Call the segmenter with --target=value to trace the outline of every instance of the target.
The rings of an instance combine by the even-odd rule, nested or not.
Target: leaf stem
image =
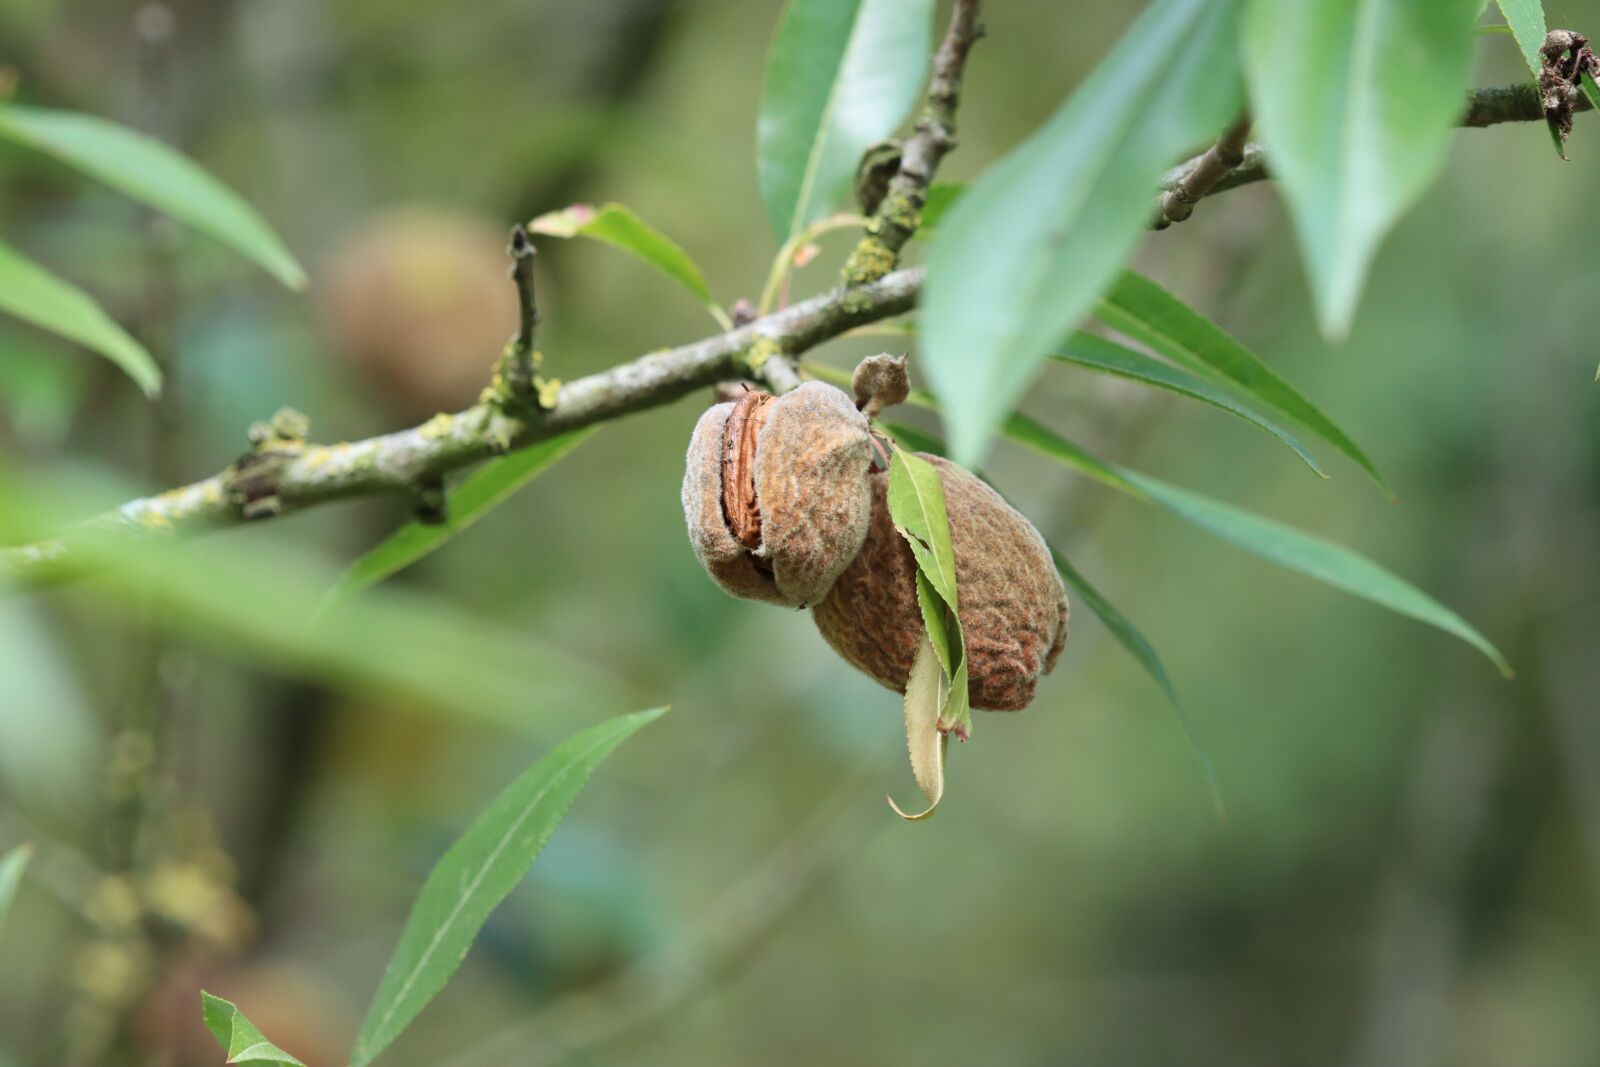
[[[864,216],[846,213],[828,215],[817,220],[790,237],[779,251],[773,261],[757,307],[758,315],[765,316],[773,310],[796,255],[800,250],[827,232],[848,227],[865,225],[868,221]]]

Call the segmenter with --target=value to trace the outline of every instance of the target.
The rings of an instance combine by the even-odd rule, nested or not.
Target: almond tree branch
[[[76,575],[75,547],[85,538],[114,534],[162,536],[239,524],[247,519],[239,488],[247,469],[254,498],[275,497],[273,508],[251,512],[260,519],[340,499],[387,493],[411,493],[414,487],[485,459],[583,427],[660,406],[719,381],[751,376],[752,352],[771,360],[785,360],[852,328],[911,310],[922,284],[922,270],[912,268],[849,291],[839,289],[795,305],[747,325],[687,345],[647,355],[564,385],[549,409],[512,412],[490,400],[453,414],[441,414],[416,427],[355,442],[321,445],[276,436],[246,459],[267,455],[272,463],[239,464],[201,481],[127,503],[42,543],[0,550],[0,586],[32,586]],[[269,493],[254,488],[261,477],[271,477]]]
[[[915,232],[930,183],[939,164],[956,143],[956,120],[965,63],[972,44],[982,36],[978,0],[956,0],[947,30],[933,60],[932,72],[923,110],[910,137],[901,148],[899,165],[865,229],[865,234],[848,259],[841,275],[847,285],[857,285],[883,277],[897,265],[899,253]]]
[[[28,587],[75,576],[82,563],[74,546],[95,535],[161,536],[238,524],[247,518],[299,510],[329,501],[383,493],[407,493],[481,460],[573,430],[665,404],[716,382],[753,376],[787,381],[793,357],[850,329],[912,310],[924,279],[921,269],[908,269],[856,285],[847,285],[721,334],[669,350],[653,353],[563,386],[549,409],[513,413],[491,400],[454,414],[441,414],[418,427],[355,442],[327,445],[306,444],[293,432],[275,432],[245,459],[272,462],[239,464],[201,481],[130,502],[43,542],[0,550],[0,587]],[[1472,94],[1461,125],[1479,127],[1515,121],[1545,121],[1544,106],[1534,85],[1483,88]],[[1206,192],[1207,196],[1270,177],[1260,145],[1245,144],[1238,165],[1226,170]],[[1171,170],[1161,184],[1164,191],[1187,179],[1205,157],[1205,153]],[[274,500],[272,509],[259,509],[262,479]],[[978,31],[972,22],[962,38],[968,47]],[[1573,102],[1575,111],[1589,108],[1581,94]],[[957,10],[975,14],[975,5],[962,3]],[[941,97],[953,109],[954,95]]]
[[[1235,122],[1212,147],[1191,162],[1176,179],[1164,185],[1164,191],[1158,198],[1158,209],[1153,228],[1159,230],[1189,218],[1197,201],[1211,193],[1220,182],[1244,163],[1246,143],[1250,128],[1248,115]]]
[[[1271,177],[1263,147],[1253,143],[1243,144],[1238,154],[1239,162],[1230,168],[1220,166],[1226,147],[1220,140],[1217,145],[1170,170],[1162,181],[1158,212],[1152,227],[1162,230],[1167,223],[1183,220],[1163,209],[1178,190],[1186,190],[1188,200],[1179,210],[1186,219],[1199,199]],[[1510,122],[1546,121],[1546,111],[1538,86],[1531,82],[1504,86],[1479,88],[1469,93],[1459,126],[1481,128]],[[1565,89],[1572,112],[1591,110],[1586,96],[1577,88]],[[1204,188],[1197,187],[1197,179],[1202,183],[1218,170],[1222,171]],[[1236,126],[1223,140],[1238,131]]]

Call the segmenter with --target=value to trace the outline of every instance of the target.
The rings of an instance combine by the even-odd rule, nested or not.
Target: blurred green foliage
[[[1347,343],[1320,340],[1288,219],[1270,184],[1227,193],[1144,245],[1137,264],[1239,337],[1361,441],[1401,498],[1392,506],[1343,461],[1324,482],[1238,419],[1133,384],[1052,368],[1022,408],[1099,454],[1356,548],[1462,612],[1519,667],[1508,684],[1464,644],[1226,549],[1027,452],[1000,446],[985,472],[1155,643],[1216,763],[1230,806],[1220,823],[1162,695],[1076,601],[1073,641],[1026,714],[984,717],[950,764],[951,793],[931,825],[907,828],[882,807],[883,788],[909,792],[898,699],[840,664],[801,615],[728,599],[704,579],[683,537],[677,481],[699,398],[616,422],[385,590],[445,628],[459,617],[501,634],[513,678],[519,639],[602,675],[553,667],[532,681],[518,728],[428,714],[359,678],[335,691],[305,681],[292,658],[263,666],[175,592],[82,586],[5,602],[0,615],[0,846],[37,845],[0,948],[0,1055],[24,1064],[71,1062],[66,1032],[131,1018],[95,1039],[108,1063],[214,1063],[217,1050],[194,1008],[201,985],[236,1002],[271,1039],[311,1065],[340,1062],[422,876],[496,789],[577,726],[669,699],[678,710],[616,756],[445,991],[384,1063],[597,1062],[1214,1062],[1567,1065],[1600,1058],[1600,728],[1600,398],[1593,377],[1600,268],[1590,201],[1600,122],[1582,114],[1563,166],[1535,123],[1456,135],[1444,176],[1382,249]],[[596,0],[173,2],[171,36],[140,34],[138,4],[15,0],[0,7],[0,54],[20,72],[19,100],[106,115],[178,145],[257,207],[313,275],[309,302],[217,247],[42,159],[0,145],[0,234],[34,259],[82,283],[159,358],[170,384],[153,410],[108,365],[9,322],[0,325],[0,385],[8,466],[53,477],[66,464],[151,488],[209,474],[243,451],[245,426],[287,403],[309,413],[319,441],[407,425],[417,376],[344,358],[327,276],[350,235],[391,207],[419,204],[495,230],[574,201],[626,203],[693,254],[719,303],[758,296],[774,248],[754,174],[754,121],[777,4]],[[1129,4],[991,4],[968,71],[960,141],[941,176],[968,180],[1044,122],[1132,21]],[[543,241],[539,282],[546,372],[568,379],[707,332],[704,311],[641,264],[593,242]],[[194,545],[209,574],[245,573],[248,592],[297,605],[408,518],[400,501],[338,504]],[[1511,37],[1479,39],[1481,85],[1527,77]],[[796,297],[827,284],[848,240],[833,234],[791,284]],[[424,272],[371,289],[416,309],[439,289]],[[1593,31],[1600,4],[1573,0],[1550,22]],[[426,667],[443,696],[460,687],[443,640]],[[884,342],[862,337],[816,353],[842,368]],[[128,900],[158,916],[154,938],[126,926]],[[221,585],[203,601],[222,613],[248,593]]]

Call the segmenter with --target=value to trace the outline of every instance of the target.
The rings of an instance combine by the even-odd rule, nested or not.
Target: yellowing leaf
[[[904,710],[908,747],[913,775],[928,802],[926,809],[916,814],[909,814],[898,806],[892,797],[886,797],[891,808],[907,821],[921,821],[931,816],[941,800],[944,786],[944,759],[949,737],[936,728],[940,710],[941,669],[932,643],[924,630],[907,683]]]

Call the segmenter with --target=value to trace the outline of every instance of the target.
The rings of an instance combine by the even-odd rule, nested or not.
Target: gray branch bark
[[[326,445],[308,444],[284,451],[275,479],[278,515],[335,500],[384,493],[409,493],[414,486],[483,460],[573,430],[666,404],[720,381],[751,376],[750,352],[764,352],[768,361],[784,361],[854,327],[903,313],[913,308],[922,283],[922,270],[911,268],[848,291],[840,289],[803,302],[734,330],[669,350],[649,354],[563,386],[553,408],[516,416],[491,403],[481,403],[454,414],[441,414],[416,427],[359,441]],[[232,470],[154,496],[136,499],[45,542],[0,551],[0,585],[36,585],[73,576],[73,547],[80,538],[113,534],[167,536],[246,522],[232,491]]]
[[[1162,180],[1157,214],[1152,226],[1158,229],[1181,219],[1163,210],[1177,190],[1184,190],[1182,218],[1186,218],[1199,200],[1237,187],[1272,178],[1264,149],[1257,143],[1244,144],[1236,165],[1229,167],[1224,163],[1233,157],[1225,141],[1204,152],[1171,169]],[[1480,88],[1469,93],[1459,126],[1481,128],[1512,122],[1544,121],[1546,117],[1538,86],[1531,82],[1512,85]],[[1586,96],[1578,89],[1570,89],[1569,102],[1573,111],[1588,111],[1591,106]],[[1196,176],[1212,183],[1196,189]]]

